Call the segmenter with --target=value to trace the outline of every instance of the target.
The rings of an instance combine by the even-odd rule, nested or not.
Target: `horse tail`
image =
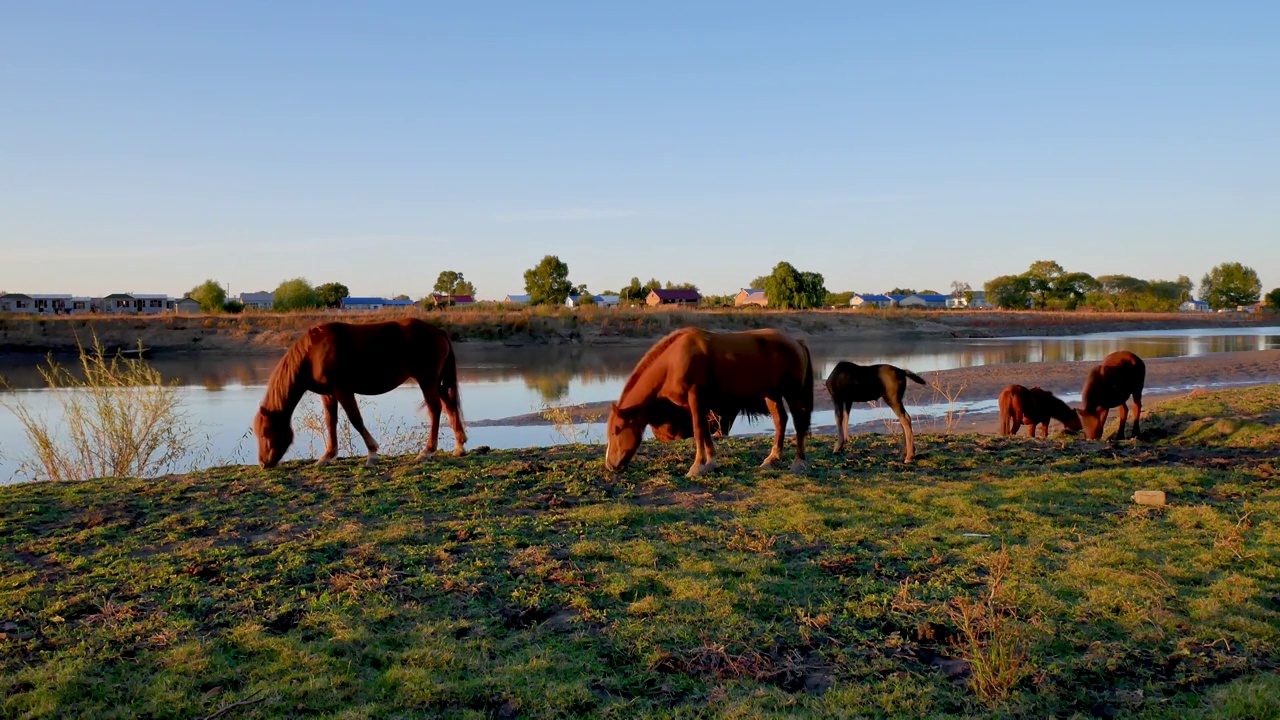
[[[998,399],[999,415],[999,434],[1004,435],[1010,434],[1012,422],[1012,408],[1013,394],[1007,389],[1000,394]]]
[[[906,377],[918,384],[926,385],[927,383],[923,378],[916,374],[910,371],[903,369],[903,373],[904,373]]]
[[[451,343],[446,338],[446,356],[438,380],[438,389],[446,408],[450,410],[451,422],[451,427],[455,435],[456,441],[460,446],[466,442],[467,438],[463,423],[463,418],[458,385],[457,365],[456,356]]]
[[[798,343],[804,351],[805,367],[802,383],[802,387],[808,405],[807,410],[812,411],[814,402],[813,399],[814,379],[811,355],[810,351],[806,343],[802,339]]]

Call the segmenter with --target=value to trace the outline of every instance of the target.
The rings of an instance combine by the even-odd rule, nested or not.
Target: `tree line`
[[[1185,274],[1172,280],[1136,278],[1122,274],[1094,276],[1083,272],[1069,272],[1055,260],[1034,261],[1022,274],[998,276],[984,283],[986,301],[997,307],[1011,309],[1138,311],[1173,311],[1190,298],[1195,286]],[[776,264],[770,274],[755,277],[747,287],[763,290],[771,309],[805,309],[846,306],[855,292],[830,292],[821,273],[799,269],[784,260]],[[1255,270],[1235,261],[1217,265],[1201,279],[1199,297],[1215,310],[1258,303],[1262,287]],[[533,305],[563,305],[570,296],[578,296],[580,304],[592,304],[594,295],[584,283],[572,283],[568,265],[557,256],[549,254],[523,274],[525,291]],[[340,307],[343,299],[350,296],[347,286],[334,281],[313,287],[304,277],[283,281],[274,292],[273,310],[283,311]],[[458,271],[446,270],[439,273],[431,295],[418,301],[428,308],[448,303],[437,298],[476,295],[475,286]],[[698,289],[694,283],[632,279],[618,291],[604,290],[598,295],[617,295],[621,304],[642,304],[653,289]],[[242,309],[238,301],[227,297],[224,287],[211,278],[188,293],[207,312],[237,312]],[[735,305],[735,295],[704,296],[703,306],[720,307]],[[974,294],[967,282],[952,282],[952,296],[972,299]],[[1265,295],[1269,306],[1280,308],[1280,287]],[[913,288],[895,287],[886,294],[917,294]],[[927,288],[919,294],[941,294]],[[411,299],[402,293],[395,299]]]
[[[1066,271],[1057,261],[1041,260],[1031,264],[1026,272],[1018,275],[1002,275],[985,283],[986,300],[994,306],[1009,309],[1033,308],[1055,310],[1172,311],[1191,298],[1194,285],[1189,277],[1182,275],[1173,280],[1156,279],[1148,280],[1119,274],[1094,277],[1087,273]],[[1227,309],[1256,304],[1259,300],[1262,286],[1255,270],[1238,262],[1228,262],[1216,266],[1201,278],[1199,298],[1213,309]],[[1280,306],[1280,288],[1268,295],[1268,302],[1276,295],[1274,306]]]

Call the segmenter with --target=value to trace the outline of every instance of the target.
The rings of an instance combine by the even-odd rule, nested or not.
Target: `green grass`
[[[396,457],[369,471],[353,458],[323,469],[295,461],[274,472],[239,466],[159,479],[29,484],[0,490],[0,717],[201,717],[228,707],[226,717],[767,717],[824,716],[1280,718],[1280,494],[1272,412],[1280,387],[1202,395],[1162,406],[1149,419],[1155,441],[1117,443],[963,435],[918,437],[917,463],[904,466],[896,437],[864,434],[839,458],[822,437],[805,476],[756,469],[768,446],[760,439],[721,441],[718,472],[695,481],[682,477],[692,457],[688,444],[646,444],[630,470],[614,478],[603,471],[601,447],[576,446],[437,458],[423,465]],[[1250,435],[1186,433],[1204,418],[1253,414],[1270,430]],[[1163,489],[1171,503],[1162,509],[1133,505],[1135,489]]]

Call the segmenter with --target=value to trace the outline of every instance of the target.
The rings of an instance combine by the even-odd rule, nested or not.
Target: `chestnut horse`
[[[899,419],[904,430],[905,442],[905,463],[910,463],[914,454],[914,441],[911,419],[902,402],[907,386],[907,380],[923,385],[927,382],[912,372],[887,364],[877,364],[862,366],[846,361],[840,361],[834,368],[824,383],[835,407],[837,440],[834,450],[837,454],[844,449],[848,433],[849,412],[854,402],[873,402],[882,398]]]
[[[455,357],[447,333],[421,320],[411,318],[395,321],[360,324],[329,322],[314,326],[291,346],[272,372],[264,399],[255,418],[254,430],[259,442],[259,461],[264,468],[276,467],[293,440],[291,416],[307,390],[322,397],[327,428],[326,451],[316,464],[325,465],[337,455],[337,410],[339,403],[368,448],[367,466],[376,463],[378,445],[364,426],[354,395],[384,395],[412,377],[420,386],[430,418],[430,434],[426,448],[417,455],[420,460],[436,451],[441,406],[447,414],[456,439],[455,455],[462,455],[467,433],[463,430]]]
[[[1132,396],[1134,406],[1133,437],[1138,438],[1141,409],[1141,398],[1145,377],[1145,364],[1141,358],[1126,349],[1108,354],[1100,364],[1091,369],[1086,378],[1082,392],[1082,407],[1078,410],[1087,439],[1101,439],[1110,408],[1119,407],[1119,427],[1114,437],[1118,440],[1124,438],[1127,413],[1126,401]]]
[[[788,407],[795,419],[797,454],[791,470],[804,471],[804,445],[813,405],[813,379],[811,358],[806,344],[773,329],[728,333],[714,333],[693,327],[677,330],[658,341],[637,364],[617,402],[613,403],[608,420],[606,466],[615,472],[626,467],[639,447],[646,425],[653,421],[656,437],[674,439],[691,433],[695,443],[695,459],[687,475],[693,478],[716,468],[708,416],[709,412],[753,414],[767,412],[773,417],[775,429],[774,445],[761,467],[771,467],[781,459]]]
[[[1076,411],[1052,393],[1037,386],[1029,389],[1020,385],[1012,384],[1003,389],[999,397],[999,418],[1001,435],[1016,435],[1023,424],[1029,425],[1029,435],[1035,438],[1037,425],[1042,427],[1042,437],[1047,437],[1050,420],[1056,420],[1062,423],[1066,431],[1077,432],[1082,429],[1081,419]]]

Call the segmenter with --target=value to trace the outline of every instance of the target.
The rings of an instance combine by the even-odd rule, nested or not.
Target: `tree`
[[[644,289],[638,277],[633,277],[628,285],[623,287],[618,293],[620,302],[626,304],[642,302],[644,298]]]
[[[329,282],[321,285],[315,289],[318,302],[322,307],[331,308],[336,308],[341,307],[341,300],[350,296],[349,289],[343,284],[335,282]]]
[[[1267,294],[1265,298],[1266,300],[1267,306],[1273,309],[1280,309],[1280,288],[1275,288]]]
[[[316,291],[306,279],[299,277],[282,282],[274,292],[273,310],[286,311],[317,308],[319,304]]]
[[[1056,281],[1066,273],[1063,267],[1055,261],[1047,260],[1040,260],[1032,263],[1022,277],[1028,280],[1029,294],[1037,308],[1046,308],[1052,299],[1057,295],[1055,285]]]
[[[239,300],[233,299],[229,299],[224,304],[223,311],[232,314],[238,314],[244,311],[244,305]]]
[[[525,291],[530,295],[530,305],[545,304],[562,305],[575,287],[568,278],[569,270],[567,264],[554,255],[546,255],[536,267],[524,271]]]
[[[916,291],[913,289],[896,287],[885,293],[888,295],[911,295],[916,294]]]
[[[1258,302],[1261,290],[1261,284],[1256,272],[1251,268],[1236,262],[1219,264],[1203,277],[1200,284],[1200,299],[1208,303],[1212,309],[1233,308],[1244,305],[1251,305]]]
[[[984,288],[987,301],[997,307],[1008,309],[1027,309],[1030,298],[1030,281],[1024,276],[1005,275],[993,279],[986,282]]]
[[[779,262],[775,267],[772,274],[766,279],[763,287],[771,308],[790,309],[803,309],[821,307],[825,301],[827,293],[823,276],[819,273],[800,271],[787,262]]]
[[[843,307],[848,305],[854,294],[853,290],[835,293],[828,292],[824,300],[824,305],[828,306]]]
[[[968,298],[972,290],[969,283],[957,280],[951,283],[952,290],[951,297],[956,298]]]
[[[216,281],[208,278],[204,283],[195,287],[187,295],[197,301],[204,312],[222,312],[227,301],[225,289]]]
[[[698,287],[692,283],[673,283],[669,280],[665,285],[665,289],[678,290],[692,290],[697,291]]]
[[[473,284],[466,280],[462,273],[450,270],[440,272],[433,288],[433,292],[440,295],[457,296],[475,296],[475,289]]]
[[[748,288],[753,289],[763,289],[764,285],[767,281],[769,276],[761,276],[752,280],[750,285],[747,286]]]

